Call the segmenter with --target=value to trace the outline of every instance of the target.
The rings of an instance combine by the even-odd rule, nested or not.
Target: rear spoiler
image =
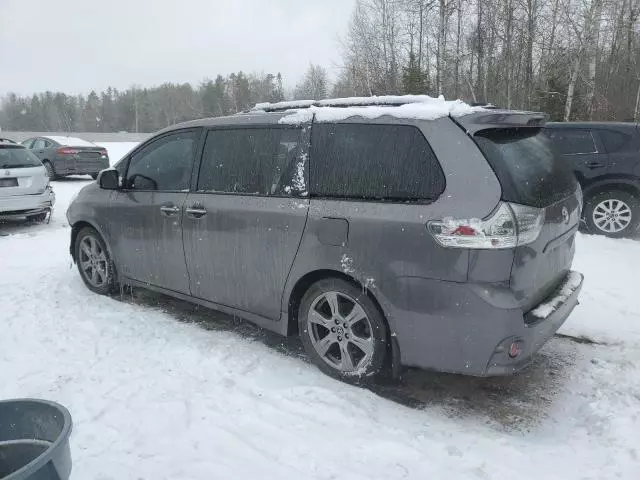
[[[540,112],[529,112],[509,110],[498,110],[492,109],[475,112],[470,114],[456,116],[452,116],[455,122],[459,124],[468,134],[472,135],[481,130],[492,128],[519,127],[540,127],[544,126],[547,120],[547,115]]]

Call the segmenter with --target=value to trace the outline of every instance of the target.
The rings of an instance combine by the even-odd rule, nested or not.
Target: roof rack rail
[[[249,112],[280,112],[288,110],[315,107],[344,107],[367,106],[397,106],[418,103],[439,102],[444,101],[444,97],[433,97],[426,95],[389,95],[385,96],[355,97],[326,99],[322,100],[307,100],[287,101],[271,103],[257,103]]]

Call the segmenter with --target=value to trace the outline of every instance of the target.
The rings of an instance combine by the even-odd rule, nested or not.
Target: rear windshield
[[[22,168],[42,166],[42,164],[38,157],[34,155],[31,151],[19,146],[2,146],[0,149],[0,169],[17,168]]]
[[[555,154],[549,140],[540,128],[519,128],[489,129],[477,132],[474,138],[496,174],[502,187],[504,200],[516,203],[538,207],[550,205],[574,192],[577,187],[574,174]]]

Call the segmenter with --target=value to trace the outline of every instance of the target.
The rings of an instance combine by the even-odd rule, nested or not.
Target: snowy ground
[[[0,224],[0,299],[0,398],[33,396],[56,400],[69,407],[75,423],[72,439],[73,479],[210,479],[214,478],[343,479],[578,479],[637,479],[640,466],[640,297],[633,269],[640,264],[640,240],[617,241],[580,235],[575,265],[586,277],[581,303],[560,333],[582,338],[557,337],[544,348],[533,365],[518,376],[493,379],[478,379],[412,370],[400,384],[383,385],[367,390],[332,381],[303,359],[297,340],[282,340],[240,321],[140,290],[117,299],[97,296],[86,290],[68,256],[69,229],[64,214],[69,198],[89,180],[73,178],[53,182],[59,203],[49,225]]]

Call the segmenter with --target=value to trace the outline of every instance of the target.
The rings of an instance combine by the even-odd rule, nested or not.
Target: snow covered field
[[[72,195],[89,181],[77,177],[54,182],[58,203],[50,225],[0,224],[0,398],[33,396],[56,400],[68,407],[74,419],[72,479],[210,479],[214,478],[343,479],[612,479],[637,479],[640,471],[640,292],[634,271],[640,263],[640,241],[579,236],[575,265],[586,277],[581,303],[560,333],[581,338],[556,337],[542,351],[533,365],[522,374],[509,378],[479,379],[411,370],[402,384],[363,389],[345,385],[326,377],[303,359],[296,340],[283,340],[231,318],[140,290],[117,299],[97,296],[85,288],[68,254],[69,229],[64,213]]]

